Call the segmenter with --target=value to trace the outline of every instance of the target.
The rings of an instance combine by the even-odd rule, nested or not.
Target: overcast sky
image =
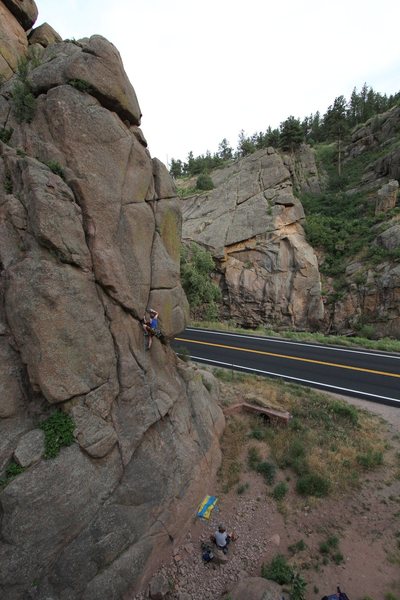
[[[376,91],[389,94],[400,90],[399,0],[208,0],[36,0],[39,11],[36,26],[46,21],[65,39],[101,34],[114,44],[120,52],[128,76],[136,92],[143,115],[142,126],[151,154],[166,162],[172,158],[185,160],[191,149],[196,156],[210,150],[213,154],[224,137],[235,149],[241,128],[248,135],[277,126],[290,115],[301,118],[317,111],[324,113],[335,97],[342,94],[348,99],[354,86],[359,90],[365,82]]]

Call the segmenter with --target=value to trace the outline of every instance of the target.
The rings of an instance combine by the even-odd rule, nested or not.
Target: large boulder
[[[19,61],[26,56],[28,47],[28,40],[25,32],[23,28],[7,7],[0,1],[0,81],[10,79],[16,71]]]
[[[1,0],[4,4],[14,16],[23,28],[26,31],[32,28],[33,25],[36,21],[38,14],[38,9],[34,0]]]
[[[44,47],[54,43],[61,42],[62,40],[61,36],[47,23],[43,23],[43,24],[31,31],[28,37],[30,45],[39,44]]]
[[[17,79],[14,61],[0,95],[0,124],[8,132],[0,146],[0,490],[0,594],[9,600],[27,598],[68,600],[118,598],[144,588],[155,565],[172,548],[168,530],[178,544],[199,500],[207,491],[204,485],[215,477],[220,461],[219,440],[225,421],[217,402],[217,388],[194,367],[180,362],[166,340],[185,329],[188,307],[179,277],[181,214],[175,187],[164,165],[151,156],[140,128],[140,109],[117,50],[101,36],[75,42],[58,42],[41,49],[41,61],[28,61],[27,80],[34,97],[30,122],[16,117],[12,109],[12,92]],[[42,422],[54,413],[58,420],[73,419],[73,443],[54,458],[46,458],[48,441],[43,439]],[[155,339],[150,352],[145,349],[141,318],[150,305],[158,309],[164,340]],[[24,31],[1,2],[0,9],[15,29],[15,37]],[[18,464],[23,472],[12,478]],[[24,54],[24,44],[15,54]]]

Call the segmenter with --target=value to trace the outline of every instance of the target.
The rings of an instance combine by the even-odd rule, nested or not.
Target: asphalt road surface
[[[179,354],[179,348],[186,347],[192,360],[209,364],[218,367],[227,368],[255,374],[275,377],[328,391],[400,407],[400,354],[307,343],[274,338],[261,337],[250,335],[189,328],[176,338],[172,345]]]

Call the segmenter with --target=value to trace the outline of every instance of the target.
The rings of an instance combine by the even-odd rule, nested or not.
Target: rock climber
[[[149,336],[148,341],[148,349],[150,349],[152,344],[152,340],[153,336],[157,333],[158,329],[158,312],[153,309],[149,309],[150,320],[146,320],[146,315],[143,317],[142,324],[145,333]]]

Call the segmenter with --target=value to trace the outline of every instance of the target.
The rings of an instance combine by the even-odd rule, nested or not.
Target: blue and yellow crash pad
[[[210,518],[211,512],[215,507],[218,500],[218,498],[214,496],[211,496],[207,495],[200,504],[198,508],[197,516],[201,518],[208,519]]]

